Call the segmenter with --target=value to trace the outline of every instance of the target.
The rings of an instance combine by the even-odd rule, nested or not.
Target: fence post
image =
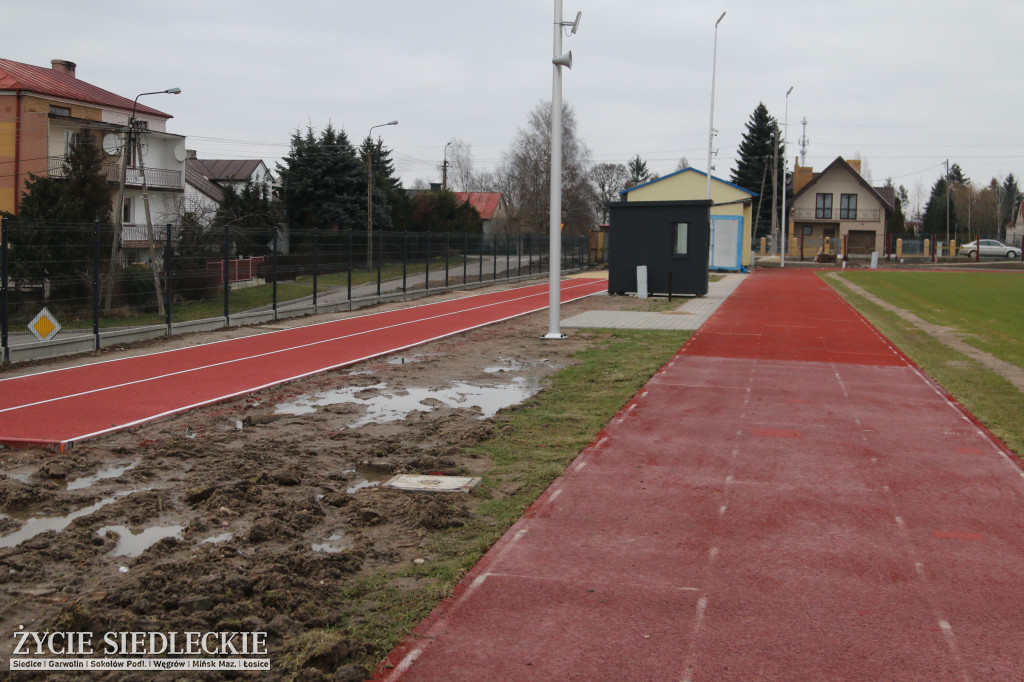
[[[521,277],[522,253],[522,233],[517,233],[517,278]]]
[[[352,280],[353,258],[353,230],[348,230],[348,258],[347,293],[347,299],[349,303],[349,308],[351,311],[352,291]]]
[[[278,273],[278,230],[276,226],[273,228],[272,253],[272,301],[273,319],[277,322],[278,316],[277,295]]]
[[[428,296],[429,294],[430,263],[431,250],[430,232],[428,231],[425,235],[425,290]]]
[[[510,234],[506,231],[506,249],[505,247],[506,255],[506,280],[510,279]]]
[[[478,252],[479,252],[478,256],[479,260],[478,264],[479,276],[478,280],[481,284],[483,280],[483,268],[484,246],[484,242],[483,233],[479,237]]]
[[[0,218],[0,360],[4,363],[10,362],[9,343],[8,296],[9,285],[8,258],[9,247],[8,240],[8,218]]]
[[[99,320],[99,222],[94,220],[93,229],[93,271],[92,275],[93,307],[92,314],[93,322],[94,350],[100,350]]]
[[[230,240],[230,229],[228,225],[225,225],[224,230],[223,257],[223,312],[225,320],[225,326],[230,327],[229,308],[229,262]]]
[[[384,255],[384,231],[380,230],[378,234],[378,246],[377,273],[377,289],[376,287],[377,302],[380,303],[381,291],[381,273]]]
[[[464,252],[463,285],[468,284],[468,257],[469,239],[469,235],[467,231],[464,235]]]
[[[313,227],[313,302],[314,314],[318,314],[318,253],[319,249],[318,232],[318,227]]]
[[[403,300],[406,300],[407,294],[407,276],[408,254],[408,231],[403,231],[402,272],[402,286]]]
[[[164,259],[165,283],[164,282],[165,305],[165,319],[168,335],[171,335],[171,326],[172,322],[171,307],[172,300],[171,281],[173,251],[172,244],[172,224],[166,224],[166,243]]]
[[[490,240],[491,244],[492,258],[492,281],[496,281],[497,277],[497,235],[492,235]]]
[[[445,290],[447,291],[449,284],[449,277],[450,237],[450,233],[446,231],[445,236]]]

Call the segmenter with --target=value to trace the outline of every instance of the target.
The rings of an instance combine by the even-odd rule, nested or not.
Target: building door
[[[709,251],[709,269],[721,269],[738,270],[742,268],[741,254],[742,244],[742,217],[736,216],[711,216],[711,241]]]

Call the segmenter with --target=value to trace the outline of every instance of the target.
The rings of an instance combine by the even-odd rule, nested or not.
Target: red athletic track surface
[[[377,670],[378,679],[392,680],[1024,680],[1024,478],[1011,455],[810,271],[773,270],[752,275],[466,576],[453,592]]]
[[[543,309],[548,307],[548,286],[544,284],[420,305],[413,307],[108,362],[91,364],[0,381],[0,443],[16,445],[65,444],[295,379]],[[606,290],[607,280],[573,279],[562,282],[561,300],[566,302]]]

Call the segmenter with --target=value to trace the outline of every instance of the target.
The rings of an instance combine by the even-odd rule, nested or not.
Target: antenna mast
[[[801,166],[806,166],[806,152],[809,141],[806,135],[807,120],[806,115],[802,120],[802,136],[799,142],[801,146]]]

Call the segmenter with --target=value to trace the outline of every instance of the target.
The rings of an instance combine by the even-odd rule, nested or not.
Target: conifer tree
[[[731,174],[731,182],[759,195],[754,198],[754,207],[758,214],[755,218],[756,238],[768,234],[771,224],[771,202],[772,180],[771,169],[774,152],[774,135],[781,135],[777,120],[769,114],[768,109],[763,103],[759,103],[749,118],[746,131],[743,136],[738,150],[736,167]],[[781,210],[781,196],[787,185],[783,175],[784,161],[786,152],[784,144],[780,141],[776,168],[779,197],[777,209]]]

